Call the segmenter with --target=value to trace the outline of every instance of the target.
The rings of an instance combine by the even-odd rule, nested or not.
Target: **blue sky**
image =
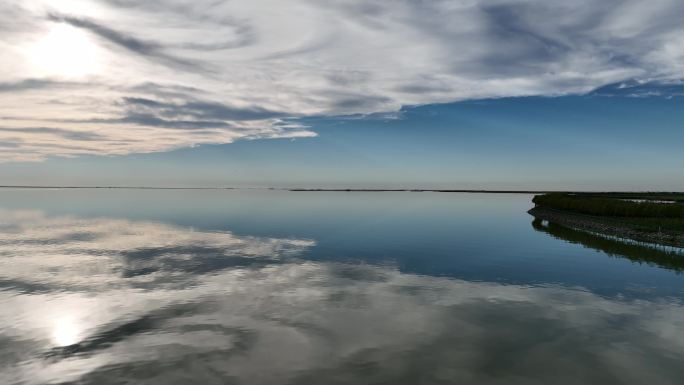
[[[50,159],[44,162],[8,163],[0,165],[0,177],[9,184],[89,185],[203,186],[306,187],[361,187],[381,188],[412,187],[445,188],[623,190],[684,190],[684,157],[681,152],[684,141],[684,98],[676,95],[679,88],[667,87],[668,95],[644,96],[664,88],[659,86],[642,86],[625,95],[624,89],[605,89],[583,96],[502,98],[403,108],[400,113],[389,115],[329,117],[312,117],[300,121],[317,133],[316,137],[295,139],[241,140],[226,145],[207,145],[167,152],[108,157],[88,156],[71,159]]]
[[[4,185],[82,185],[340,187],[422,187],[426,188],[684,190],[682,142],[684,58],[684,4],[679,0],[576,0],[375,0],[261,0],[218,2],[211,0],[8,0],[0,3],[0,179]]]

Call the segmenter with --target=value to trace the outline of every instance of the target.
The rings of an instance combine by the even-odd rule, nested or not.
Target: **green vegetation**
[[[684,219],[684,204],[676,203],[659,203],[649,202],[647,198],[642,202],[637,202],[618,198],[602,197],[579,194],[551,193],[533,197],[533,202],[538,206],[596,216],[638,218],[661,218]],[[632,199],[645,199],[643,198],[629,198]]]
[[[586,215],[607,224],[620,224],[647,231],[684,231],[684,204],[682,200],[684,195],[672,193],[667,194],[659,193],[645,193],[639,194],[629,193],[550,193],[534,196],[533,201],[537,207]],[[656,201],[664,201],[667,196],[669,203],[659,203]],[[631,200],[641,200],[636,202]]]
[[[645,192],[641,193],[625,192],[604,192],[602,193],[573,193],[572,195],[584,197],[613,198],[627,200],[636,200],[659,201],[667,201],[684,203],[684,193],[670,192]]]

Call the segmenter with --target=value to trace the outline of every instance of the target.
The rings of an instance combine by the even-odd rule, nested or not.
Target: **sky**
[[[684,190],[684,23],[684,3],[679,0],[579,0],[570,2],[558,0],[297,0],[149,0],[4,0],[0,8],[0,185],[223,187],[297,187],[636,190]]]

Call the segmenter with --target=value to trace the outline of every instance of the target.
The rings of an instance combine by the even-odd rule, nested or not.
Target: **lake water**
[[[529,195],[389,192],[295,192],[260,190],[136,190],[0,189],[0,384],[438,384],[681,384],[684,377],[684,260],[661,251],[628,245],[535,221],[526,212],[531,206]]]

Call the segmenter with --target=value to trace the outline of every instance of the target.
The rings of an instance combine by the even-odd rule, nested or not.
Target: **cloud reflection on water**
[[[680,365],[684,352],[684,309],[678,301],[667,299],[649,301],[602,297],[577,287],[507,285],[402,273],[392,266],[302,261],[296,255],[316,245],[314,240],[244,237],[225,232],[196,231],[160,223],[109,219],[85,219],[66,216],[48,217],[39,212],[3,211],[0,235],[0,306],[11,311],[0,312],[0,362],[5,363],[0,380],[4,383],[54,383],[99,384],[133,382],[150,384],[217,383],[271,384],[448,383],[554,384],[577,383],[676,383],[684,372]]]

